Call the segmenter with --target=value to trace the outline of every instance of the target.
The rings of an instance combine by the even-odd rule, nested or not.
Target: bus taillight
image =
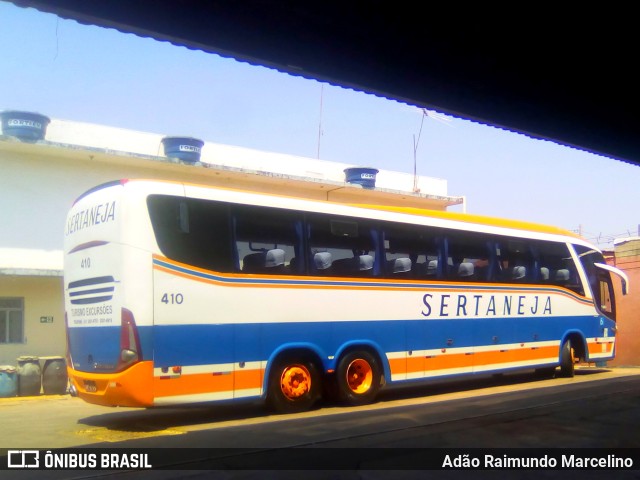
[[[133,314],[128,309],[122,308],[121,319],[120,346],[120,355],[118,363],[118,370],[121,370],[139,361],[142,355],[138,333]]]

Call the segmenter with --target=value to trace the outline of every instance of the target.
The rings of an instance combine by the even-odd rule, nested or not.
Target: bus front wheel
[[[313,362],[299,359],[284,359],[276,362],[271,370],[269,379],[267,400],[270,407],[278,412],[287,413],[299,412],[309,410],[319,398],[321,389],[321,383],[318,371]]]
[[[569,338],[563,344],[560,355],[560,376],[566,378],[570,378],[574,376],[575,368],[575,360],[574,349]]]
[[[346,354],[339,362],[336,371],[336,380],[339,399],[352,406],[368,404],[374,401],[380,388],[381,371],[377,357],[366,351],[359,351]]]

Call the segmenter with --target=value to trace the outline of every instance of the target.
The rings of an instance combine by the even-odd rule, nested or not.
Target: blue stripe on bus
[[[518,319],[508,318],[441,320],[414,320],[275,323],[158,325],[153,327],[138,327],[144,359],[153,359],[156,367],[204,365],[268,360],[272,353],[285,345],[311,345],[322,359],[326,368],[334,368],[334,361],[327,358],[337,354],[344,345],[354,342],[364,342],[377,346],[382,357],[387,352],[482,346],[560,340],[567,331],[576,331],[575,325],[590,323],[594,326],[589,330],[580,331],[585,338],[597,337],[602,334],[591,317],[545,317],[524,319],[526,326],[517,325]],[[79,363],[81,371],[91,367],[91,361],[101,364],[116,364],[119,353],[120,331],[118,327],[90,327],[69,329],[71,350],[74,364]]]
[[[326,358],[336,354],[346,343],[363,342],[379,345],[381,355],[387,352],[452,348],[468,348],[476,345],[480,346],[560,340],[567,330],[576,330],[582,319],[575,317],[548,317],[528,320],[525,328],[517,326],[512,318],[451,320],[381,321],[286,323],[218,325],[194,325],[156,326],[154,330],[155,358],[156,366],[213,364],[243,361],[258,361],[268,359],[273,352],[285,344],[313,345],[323,358],[326,367],[332,365]],[[592,331],[581,331],[585,338],[602,335],[594,327]]]

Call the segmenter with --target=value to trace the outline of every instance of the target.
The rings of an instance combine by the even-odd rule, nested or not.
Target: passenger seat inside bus
[[[569,283],[570,277],[570,273],[568,269],[560,269],[555,272],[555,276],[554,277],[555,281],[554,283],[561,285],[565,285]]]
[[[412,267],[412,263],[410,258],[406,257],[401,257],[387,261],[387,272],[390,273],[394,276],[407,276],[411,274]]]
[[[285,258],[285,252],[281,249],[272,249],[266,251],[258,252],[250,254],[244,257],[242,271],[248,273],[275,274],[284,272]]]
[[[373,274],[374,268],[373,270],[374,264],[374,256],[366,254],[364,255],[360,255],[356,258],[358,258],[358,270],[360,275],[368,276]]]
[[[329,275],[331,271],[332,264],[333,262],[331,253],[327,252],[319,252],[314,254],[313,261],[314,259],[314,267],[318,274],[323,275]]]
[[[540,280],[543,282],[547,282],[549,279],[549,269],[546,267],[541,267],[540,270]]]
[[[425,262],[417,262],[413,268],[413,274],[415,278],[422,279],[432,277],[436,277],[438,273],[438,260],[429,260]]]
[[[526,280],[527,270],[525,266],[514,266],[512,272],[512,280],[517,282],[521,282]]]
[[[467,280],[475,280],[475,273],[474,264],[470,262],[464,262],[459,264],[458,271],[458,277]]]
[[[333,266],[337,275],[352,276],[369,276],[373,274],[374,260],[374,256],[367,254],[362,254],[349,258],[339,259],[333,262]]]
[[[427,276],[437,276],[438,272],[438,261],[436,260],[431,260],[428,262],[427,269]]]

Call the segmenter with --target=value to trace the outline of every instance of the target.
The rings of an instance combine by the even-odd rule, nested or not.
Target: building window
[[[24,303],[23,298],[16,298],[0,297],[0,344],[9,343],[23,343],[24,339]]]

